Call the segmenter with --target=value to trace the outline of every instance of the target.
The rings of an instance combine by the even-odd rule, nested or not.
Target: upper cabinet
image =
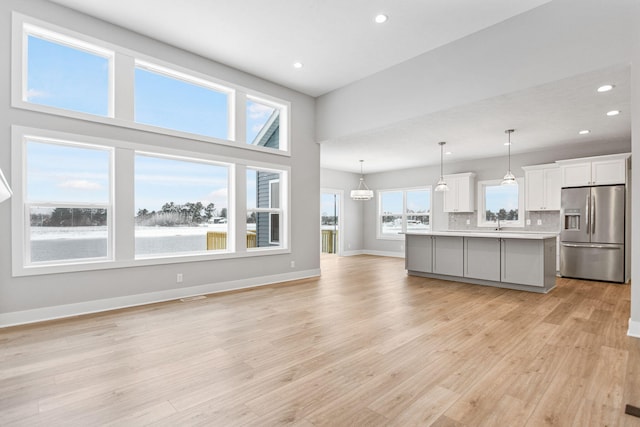
[[[444,192],[444,212],[474,212],[475,202],[474,194],[475,186],[475,173],[464,173],[460,174],[446,175],[444,177],[449,189],[449,191]]]
[[[594,185],[626,184],[628,161],[630,154],[626,154],[612,155],[559,161],[557,162],[560,166],[562,187],[576,187]]]
[[[525,209],[528,211],[554,210],[560,210],[561,188],[560,178],[561,172],[558,164],[548,164],[544,165],[528,166],[522,168],[525,172]]]

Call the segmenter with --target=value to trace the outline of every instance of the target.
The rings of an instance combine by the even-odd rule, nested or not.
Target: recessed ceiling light
[[[374,19],[376,23],[380,24],[385,22],[388,20],[388,16],[383,14],[380,14],[376,15],[375,19]]]
[[[615,116],[620,114],[620,111],[618,110],[614,110],[607,112],[606,115],[609,116]]]
[[[299,69],[303,67],[303,64],[300,62],[294,62],[293,65],[294,68]]]
[[[600,86],[597,90],[599,92],[607,92],[613,89],[614,87],[614,85],[608,84]]]
[[[510,142],[506,142],[502,145],[507,146],[511,145],[511,143]]]
[[[445,151],[445,155],[450,155],[453,153],[451,151],[447,151],[446,153]]]
[[[586,130],[587,129],[583,130],[580,130],[579,133],[581,135],[585,135],[590,133],[590,130]]]

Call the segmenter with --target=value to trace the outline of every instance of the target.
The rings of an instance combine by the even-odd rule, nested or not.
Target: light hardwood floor
[[[640,419],[623,414],[626,402],[640,406],[640,341],[626,336],[629,309],[630,286],[560,279],[556,290],[544,295],[407,276],[401,259],[364,256],[341,258],[323,255],[321,278],[217,295],[189,302],[171,302],[28,326],[0,330],[0,425],[164,425],[263,426],[287,424],[299,426],[546,426],[640,426]]]

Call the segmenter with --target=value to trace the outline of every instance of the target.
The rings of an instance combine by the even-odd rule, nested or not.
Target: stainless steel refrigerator
[[[625,185],[612,185],[608,186],[570,188],[562,188],[561,203],[560,266],[560,274],[565,277],[579,278],[623,283],[625,279]]]

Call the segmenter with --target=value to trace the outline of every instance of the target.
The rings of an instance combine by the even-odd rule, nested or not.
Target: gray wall
[[[173,148],[177,147],[193,151],[291,166],[291,254],[127,268],[96,271],[13,278],[11,274],[10,202],[0,203],[0,315],[25,310],[164,291],[220,282],[253,280],[259,282],[266,276],[311,272],[319,270],[319,190],[320,186],[319,147],[314,141],[314,128],[315,102],[310,97],[123,29],[42,0],[3,0],[0,4],[0,56],[0,97],[3,101],[0,111],[0,166],[9,180],[11,175],[10,125],[15,124]],[[11,108],[10,104],[11,34],[11,14],[12,10],[109,42],[236,84],[291,101],[293,122],[291,126],[291,157],[274,155],[173,137]],[[184,283],[176,285],[176,272],[184,273]],[[295,261],[295,268],[291,268],[291,261]]]
[[[546,4],[437,49],[428,52],[376,74],[319,97],[317,107],[317,141],[323,141],[383,127],[402,121],[504,94],[510,93],[591,71],[629,62],[631,53],[633,8],[636,0],[587,1],[583,0],[555,0]]]
[[[573,145],[566,147],[559,147],[551,151],[543,151],[521,154],[512,154],[511,164],[514,174],[518,177],[524,177],[522,166],[552,163],[557,160],[576,158],[600,155],[631,152],[631,141],[603,141],[588,146],[578,145]],[[427,185],[435,186],[439,176],[439,165],[366,175],[366,181],[371,189],[378,190]],[[473,161],[452,162],[451,158],[445,159],[444,170],[446,174],[476,172],[476,181],[483,180],[501,179],[506,172],[508,159],[504,156]],[[404,250],[403,241],[376,239],[377,215],[377,202],[367,202],[364,208],[363,216],[364,230],[364,250],[371,252],[395,252],[401,256]],[[432,202],[433,230],[444,230],[449,228],[449,214],[443,213],[443,203],[442,194],[434,192]],[[552,224],[556,224],[556,229],[559,223],[551,218],[543,217],[553,221],[542,226],[531,225],[528,229],[539,231],[547,231]],[[477,216],[473,214],[451,214],[453,218],[465,218],[470,215],[471,220]],[[538,217],[536,213],[527,213],[527,217],[531,217],[533,225]],[[450,227],[459,229],[468,227],[460,227],[458,221]]]

